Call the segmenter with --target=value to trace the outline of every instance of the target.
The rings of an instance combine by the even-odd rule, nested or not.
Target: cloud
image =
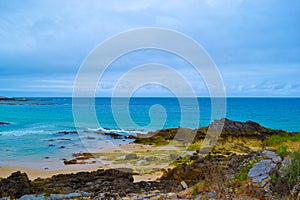
[[[298,95],[297,88],[299,74],[300,52],[300,43],[298,21],[300,14],[300,2],[292,0],[287,3],[278,0],[270,1],[218,0],[192,1],[168,0],[163,2],[158,0],[150,1],[139,0],[125,1],[87,1],[33,1],[29,0],[25,3],[17,1],[0,1],[0,75],[1,85],[20,92],[24,89],[14,78],[16,76],[21,83],[23,78],[35,81],[42,79],[63,80],[66,76],[69,80],[74,80],[81,63],[91,50],[102,41],[115,34],[129,29],[147,26],[161,27],[174,29],[188,35],[204,46],[221,70],[228,93],[236,95],[245,95],[245,87],[251,89],[251,95],[263,95],[272,95],[280,90],[286,95]],[[168,57],[163,60],[164,54],[148,54],[147,52],[136,58],[123,59],[123,65],[133,66],[139,62],[142,63],[155,58],[163,63],[169,63],[190,79],[194,87],[206,88],[192,71],[184,70],[189,68],[184,62]],[[71,89],[57,87],[57,91],[67,94],[71,93]],[[281,83],[266,86],[260,85],[263,81]],[[115,65],[115,73],[122,72],[122,65]],[[103,84],[104,89],[109,90],[113,81]],[[50,81],[46,84],[55,87],[59,85]],[[37,86],[36,91],[42,91]],[[137,63],[135,59],[139,59]]]

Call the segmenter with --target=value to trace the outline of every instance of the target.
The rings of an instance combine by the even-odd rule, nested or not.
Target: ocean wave
[[[96,131],[94,132],[99,131],[105,133],[118,133],[131,135],[132,134],[145,134],[148,132],[141,130],[132,130],[116,129],[111,129],[100,127],[101,128],[94,129],[88,128],[88,131]]]
[[[49,132],[42,130],[16,130],[12,131],[6,131],[0,132],[0,136],[17,136],[32,135],[36,135],[49,134]]]

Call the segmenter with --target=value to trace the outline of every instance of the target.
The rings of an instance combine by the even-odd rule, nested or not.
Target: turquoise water
[[[29,101],[22,101],[12,102],[0,101],[0,121],[12,123],[9,125],[4,125],[0,126],[0,149],[1,157],[0,166],[11,164],[18,161],[29,162],[42,160],[46,156],[50,157],[53,161],[71,157],[72,152],[86,151],[82,144],[83,139],[88,136],[95,136],[92,130],[105,127],[105,131],[117,132],[123,134],[137,133],[136,131],[146,132],[152,129],[150,128],[143,129],[152,122],[156,128],[159,124],[166,116],[166,120],[162,128],[177,127],[181,125],[181,113],[179,100],[175,98],[133,98],[130,100],[129,109],[132,120],[136,123],[137,126],[119,127],[112,112],[111,98],[97,98],[95,101],[95,107],[99,123],[99,127],[87,123],[78,127],[82,137],[81,141],[76,134],[72,135],[66,135],[58,134],[59,131],[69,131],[76,130],[74,123],[72,109],[72,98],[29,98]],[[300,98],[227,98],[226,117],[232,120],[244,121],[251,120],[260,123],[261,125],[275,129],[281,129],[289,131],[300,131]],[[182,109],[189,111],[186,114],[187,121],[192,123],[185,124],[190,128],[196,128],[200,126],[207,126],[211,121],[211,103],[210,98],[198,98],[200,117],[196,124],[192,122],[196,119],[196,112],[187,107]],[[151,106],[159,104],[164,108],[153,113],[152,120],[149,116],[149,110]],[[125,110],[127,106],[118,101],[114,106],[115,110],[120,111]],[[101,148],[101,144],[86,139],[84,142],[96,148]],[[80,114],[84,119],[88,119],[90,114],[83,111],[86,105],[82,105],[83,110]],[[110,141],[117,145],[125,141],[120,140],[116,141],[112,140]],[[98,136],[97,141],[108,139],[102,136]],[[188,102],[192,100],[187,98],[183,100]],[[122,121],[127,119],[119,116]]]

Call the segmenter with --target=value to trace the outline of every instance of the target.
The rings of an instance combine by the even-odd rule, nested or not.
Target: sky
[[[156,0],[108,1],[55,0],[33,1],[9,0],[11,1],[0,1],[0,96],[72,96],[74,81],[82,63],[93,49],[107,39],[119,33],[133,29],[147,27],[157,27],[171,29],[184,34],[193,39],[203,47],[212,58],[219,70],[224,83],[224,87],[227,96],[235,96],[300,97],[300,1],[296,0],[201,0],[170,0],[160,1]],[[96,96],[111,96],[117,82],[124,73],[139,65],[155,62],[171,66],[186,78],[198,96],[209,96],[208,90],[205,84],[205,78],[198,75],[190,64],[178,57],[169,53],[155,50],[145,50],[128,54],[121,57],[112,64],[101,79],[96,92]],[[135,92],[136,96],[168,96],[172,95],[168,89],[149,84]],[[150,76],[152,72],[145,72],[145,76]]]

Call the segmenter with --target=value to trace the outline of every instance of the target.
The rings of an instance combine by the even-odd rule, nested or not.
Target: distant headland
[[[0,96],[0,101],[27,101],[27,99],[22,97],[14,98],[16,97],[10,97]]]

